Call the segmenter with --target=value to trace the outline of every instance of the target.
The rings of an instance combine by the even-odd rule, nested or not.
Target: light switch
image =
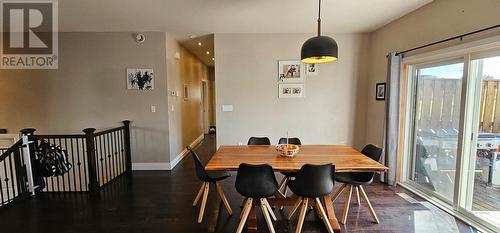
[[[151,105],[151,112],[154,113],[156,112],[156,106],[155,105]]]
[[[232,112],[233,110],[233,105],[222,105],[222,111],[225,112]]]
[[[174,105],[171,105],[171,111],[174,112]]]

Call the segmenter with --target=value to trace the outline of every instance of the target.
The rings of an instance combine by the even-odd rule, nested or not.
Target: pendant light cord
[[[318,18],[317,23],[318,25],[317,26],[318,36],[320,36],[321,32],[321,0],[319,0]]]

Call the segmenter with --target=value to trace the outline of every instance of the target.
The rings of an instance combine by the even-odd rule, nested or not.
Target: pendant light
[[[338,57],[338,47],[336,41],[330,37],[326,36],[321,36],[321,0],[319,0],[319,7],[317,25],[317,36],[311,38],[304,42],[301,49],[301,61],[305,63],[314,63],[312,64],[320,63],[324,63],[329,62],[336,61]]]

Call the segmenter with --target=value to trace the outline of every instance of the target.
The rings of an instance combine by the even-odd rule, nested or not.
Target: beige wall
[[[367,78],[362,68],[367,56],[368,35],[362,34],[342,34],[333,36],[339,44],[339,62],[319,65],[319,76],[306,78],[306,97],[298,99],[278,99],[277,62],[281,59],[300,59],[300,47],[304,41],[314,35],[302,34],[215,34],[216,74],[216,115],[218,131],[217,136],[218,144],[234,144],[241,143],[246,144],[249,136],[269,136],[273,144],[288,131],[290,135],[299,137],[306,144],[346,144],[360,147],[364,140],[364,129],[365,115],[364,108],[366,88],[364,83]],[[234,112],[222,112],[222,105],[233,105]]]
[[[132,142],[133,162],[169,162],[169,145],[167,93],[167,77],[165,62],[165,33],[146,33],[147,40],[142,44],[136,44],[132,33],[60,33],[59,53],[60,61],[58,70],[0,70],[0,128],[6,128],[13,133],[27,127],[34,127],[41,133],[63,133],[78,132],[87,127],[101,128],[120,126],[120,121],[127,119],[132,120]],[[126,90],[126,68],[153,68],[155,73],[155,88],[151,91]],[[151,113],[151,105],[156,105],[156,113]]]
[[[367,113],[366,124],[367,128],[366,133],[366,142],[381,144],[383,139],[384,106],[385,102],[381,101],[375,101],[375,84],[378,82],[385,82],[386,78],[386,60],[385,56],[392,51],[400,51],[472,31],[495,25],[500,22],[500,1],[496,0],[436,0],[431,3],[387,25],[372,33],[370,60],[370,66],[367,67],[369,80],[368,85],[369,94],[367,98]],[[429,49],[436,49],[443,46],[450,46],[460,42],[456,41],[433,47]],[[490,36],[490,33],[484,33],[478,37]],[[467,38],[470,39],[477,39],[477,37]],[[417,52],[422,52],[427,50],[421,50]]]
[[[167,32],[166,46],[167,50],[167,58],[168,82],[169,90],[175,91],[179,92],[179,96],[169,96],[168,100],[169,106],[170,146],[171,153],[170,158],[172,160],[182,152],[185,146],[189,145],[201,135],[203,134],[203,118],[201,96],[201,80],[208,80],[209,73],[207,66],[184,48]],[[189,90],[189,98],[184,101],[183,94],[184,84],[188,84]],[[180,59],[175,58],[176,51],[180,54]]]

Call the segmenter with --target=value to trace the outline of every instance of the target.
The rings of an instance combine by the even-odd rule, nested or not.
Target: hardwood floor
[[[187,157],[172,171],[135,171],[131,180],[124,177],[111,183],[102,191],[100,200],[92,200],[81,194],[42,194],[7,208],[0,210],[0,232],[18,233],[51,233],[55,232],[68,233],[125,233],[132,232],[149,233],[186,232],[190,233],[205,232],[235,232],[241,211],[239,207],[242,202],[242,197],[238,195],[234,187],[235,175],[221,183],[223,189],[233,210],[233,215],[229,217],[215,189],[211,188],[202,224],[197,224],[198,207],[193,208],[192,203],[202,183],[196,179],[192,158]],[[476,232],[467,225],[426,202],[399,188],[394,189],[379,183],[365,186],[365,190],[380,220],[380,224],[374,224],[368,210],[364,205],[358,206],[354,196],[347,218],[347,223],[341,228],[345,232]],[[286,208],[282,211],[274,210],[278,221],[273,224],[277,232],[294,232],[297,219],[296,215],[291,221],[285,220],[290,208]],[[327,232],[323,224],[314,211],[308,211],[303,228],[303,233]],[[215,150],[215,138],[209,135],[200,147],[196,149],[205,164]],[[345,195],[343,194],[335,201],[335,210],[337,218],[341,217]],[[260,232],[268,232],[265,220],[258,214],[258,223]],[[277,174],[277,179],[280,180],[281,176]]]

